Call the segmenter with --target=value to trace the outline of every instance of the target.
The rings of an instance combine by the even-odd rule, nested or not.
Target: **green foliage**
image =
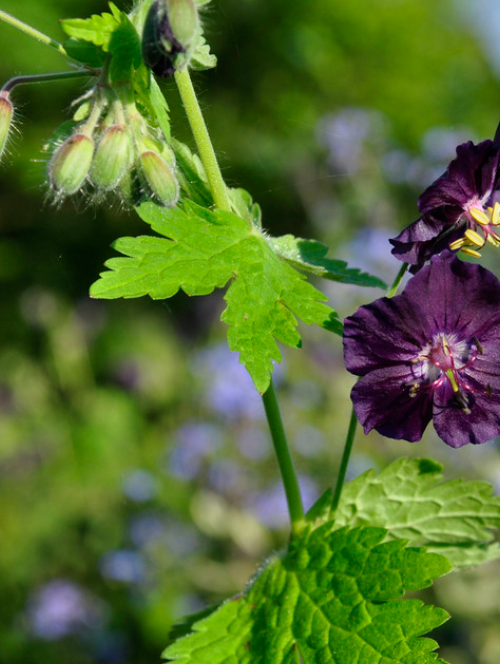
[[[168,647],[164,654],[167,659],[182,664],[300,664],[316,664],[322,662],[377,664],[424,664],[437,661],[435,641],[420,636],[444,622],[449,617],[443,609],[423,605],[419,600],[394,601],[408,590],[416,590],[430,586],[433,579],[449,571],[450,566],[444,557],[417,549],[405,548],[405,541],[383,542],[387,531],[375,528],[344,529],[331,532],[331,522],[294,539],[285,555],[274,557],[242,596],[234,598],[193,626],[193,633]]]
[[[377,475],[372,469],[347,484],[344,488],[335,518],[336,527],[342,528],[347,525],[354,527],[368,524],[388,529],[388,537],[407,539],[412,546],[425,546],[428,550],[441,553],[458,567],[475,565],[500,557],[500,546],[493,542],[492,530],[500,528],[500,497],[493,495],[492,487],[487,482],[458,479],[442,482],[441,466],[428,459],[411,460],[403,458],[394,462]]]
[[[281,355],[276,340],[294,347],[301,347],[301,337],[296,328],[298,318],[309,324],[317,324],[339,334],[343,328],[335,313],[323,301],[327,298],[274,253],[265,235],[248,221],[228,212],[207,210],[186,202],[183,209],[165,210],[151,203],[147,203],[138,208],[139,215],[158,233],[168,239],[147,236],[118,239],[113,247],[129,258],[112,258],[105,265],[109,268],[91,288],[91,296],[110,299],[120,297],[130,298],[148,295],[154,299],[168,299],[181,289],[188,295],[207,295],[217,288],[223,288],[231,279],[231,284],[226,294],[227,307],[221,318],[231,327],[228,334],[230,349],[240,353],[240,361],[246,366],[259,392],[264,392],[269,384],[273,361],[281,361]]]
[[[326,258],[328,247],[321,242],[313,240],[307,240],[289,235],[270,240],[273,248],[278,255],[296,268],[321,277],[335,281],[363,286],[377,287],[386,289],[387,285],[380,279],[362,272],[358,269],[348,268],[344,261]]]
[[[109,66],[109,74],[111,82],[120,82],[129,78],[132,70],[138,68],[142,62],[139,37],[136,30],[125,13],[120,11],[114,4],[110,3],[111,13],[104,13],[100,15],[93,15],[87,19],[66,19],[61,22],[63,29],[70,38],[66,44],[68,52],[72,57],[87,64],[95,64],[99,66],[105,60],[99,54],[95,47],[101,48],[104,53],[109,53],[113,56]]]

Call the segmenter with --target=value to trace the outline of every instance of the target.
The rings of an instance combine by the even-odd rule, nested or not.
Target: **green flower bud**
[[[113,125],[105,130],[102,135],[98,144],[92,163],[90,174],[90,178],[96,186],[102,187],[108,189],[115,187],[119,182],[127,169],[130,165],[131,151],[131,139],[126,129],[120,125]]]
[[[166,12],[166,19],[173,37],[171,42],[169,38],[168,30],[165,30],[165,24],[163,24],[164,32],[160,31],[160,40],[166,49],[175,39],[185,52],[191,45],[199,30],[199,21],[197,8],[193,0],[167,0],[159,4],[163,5],[162,10]]]
[[[89,171],[91,165],[94,149],[94,145],[93,140],[84,134],[78,133],[69,137],[56,151],[49,162],[48,171],[48,175],[51,186],[58,192],[62,194],[69,195],[75,193],[81,187],[85,180]]]
[[[162,158],[157,153],[150,151],[140,153],[139,160],[143,175],[151,191],[157,200],[165,207],[172,207],[176,205],[179,194],[179,186],[176,178],[172,170]]]
[[[200,27],[197,7],[194,0],[157,0],[151,5],[144,24],[142,43],[142,53],[144,62],[157,75],[164,78],[170,77],[177,69],[181,69],[187,65],[197,42],[197,37],[200,33]]]
[[[12,123],[13,113],[13,106],[8,97],[8,93],[0,93],[0,156],[2,155],[5,148]]]

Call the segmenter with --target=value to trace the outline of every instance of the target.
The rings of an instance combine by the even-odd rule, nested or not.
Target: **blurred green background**
[[[78,83],[56,83],[16,89],[17,129],[0,171],[0,664],[144,664],[158,661],[174,620],[239,591],[264,557],[285,542],[287,513],[259,401],[244,371],[225,346],[225,330],[217,320],[224,306],[221,294],[196,300],[180,295],[164,304],[147,300],[108,302],[90,301],[87,294],[117,237],[147,230],[134,213],[115,204],[95,206],[77,198],[55,208],[46,196],[44,142],[69,115],[71,101],[83,92]],[[265,226],[274,234],[289,232],[326,241],[335,255],[391,281],[398,269],[386,240],[416,217],[416,196],[442,171],[460,141],[492,137],[500,114],[500,9],[494,0],[349,0],[215,0],[203,13],[207,36],[220,61],[217,70],[193,75],[227,182],[246,187],[263,207]],[[332,481],[342,449],[352,378],[343,370],[340,339],[305,327],[302,352],[285,351],[276,378],[306,500],[309,506]],[[500,565],[494,563],[438,581],[429,597],[455,616],[435,635],[442,645],[441,656],[453,664],[497,664],[500,660]],[[495,442],[473,449],[449,450],[430,430],[416,446],[359,434],[349,473],[351,477],[370,467],[381,468],[399,455],[432,456],[446,465],[447,475],[487,479],[500,491],[500,462]],[[61,55],[0,23],[1,77],[66,69]],[[57,20],[107,10],[105,1],[3,0],[0,8],[63,40]],[[343,316],[382,293],[326,283],[320,285]],[[163,86],[172,110],[174,134],[192,144],[174,86],[167,82]],[[498,258],[489,251],[490,267],[495,270]]]

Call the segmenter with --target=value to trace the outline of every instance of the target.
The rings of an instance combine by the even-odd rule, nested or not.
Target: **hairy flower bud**
[[[90,176],[95,185],[108,189],[112,188],[118,184],[130,164],[131,148],[131,140],[126,128],[120,125],[114,125],[107,128],[102,135],[98,144],[91,166]]]
[[[12,124],[13,112],[13,107],[12,103],[8,97],[8,93],[0,93],[0,156],[2,155],[6,145],[10,129]]]
[[[139,155],[139,160],[144,177],[152,193],[159,202],[166,207],[173,207],[177,202],[179,194],[179,186],[176,178],[172,170],[162,158],[156,153],[152,151],[144,151]]]
[[[75,193],[81,187],[87,176],[91,165],[94,149],[94,145],[93,140],[84,134],[78,133],[69,137],[56,151],[49,162],[48,173],[50,183],[57,192],[68,195]]]
[[[196,44],[196,39],[200,31],[198,11],[194,0],[156,0],[151,6],[145,21],[142,42],[142,53],[145,64],[157,75],[166,78],[172,76],[177,69],[181,69],[187,65]]]

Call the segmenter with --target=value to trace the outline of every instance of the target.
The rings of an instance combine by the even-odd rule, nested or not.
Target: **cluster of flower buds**
[[[197,6],[193,0],[155,0],[150,8],[145,21],[142,42],[142,51],[144,62],[157,76],[165,78],[171,77],[176,70],[180,70],[187,66],[196,47],[201,33]]]
[[[48,179],[57,199],[73,194],[90,184],[99,193],[114,191],[127,203],[136,204],[143,198],[152,198],[162,205],[168,207],[176,206],[179,195],[179,186],[175,173],[175,155],[159,131],[142,116],[133,102],[123,103],[117,96],[111,100],[103,96],[102,90],[96,90],[90,100],[85,100],[75,114],[76,126],[72,134],[59,145],[53,154],[48,166]]]

